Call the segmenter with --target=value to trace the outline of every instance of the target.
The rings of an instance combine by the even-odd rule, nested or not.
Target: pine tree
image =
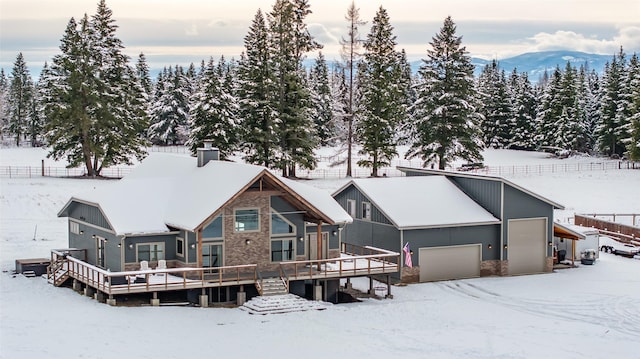
[[[599,122],[600,124],[601,102],[601,94],[600,87],[601,81],[598,73],[593,69],[592,71],[588,73],[586,81],[586,91],[585,98],[586,102],[585,113],[586,111],[584,128],[587,135],[585,140],[586,142],[585,149],[589,154],[596,150],[597,130]]]
[[[356,116],[355,98],[356,92],[356,71],[361,56],[360,49],[363,41],[360,37],[358,27],[367,23],[359,18],[359,9],[355,7],[353,0],[347,10],[345,19],[348,23],[348,27],[347,38],[341,38],[340,44],[342,46],[340,51],[343,61],[344,76],[346,87],[346,95],[345,100],[347,104],[345,116],[346,126],[346,141],[344,141],[347,147],[347,161],[346,177],[352,177],[352,149],[354,142],[354,127]]]
[[[4,72],[4,69],[0,69],[0,140],[4,140],[4,136],[8,133],[9,113],[9,104],[8,99],[9,85],[9,81],[7,77]]]
[[[511,141],[507,148],[522,150],[531,150],[535,149],[535,143],[534,138],[535,134],[536,102],[536,96],[533,87],[529,81],[527,73],[518,74],[517,69],[514,69],[510,77],[509,84],[509,91],[511,95],[512,111],[513,118],[512,122],[513,126],[511,130]]]
[[[406,155],[408,159],[419,157],[424,161],[423,165],[436,162],[439,169],[443,169],[457,158],[472,162],[483,160],[480,152],[482,145],[478,123],[481,119],[476,101],[478,97],[474,82],[473,73],[474,67],[465,48],[461,46],[461,37],[455,35],[456,27],[451,17],[446,17],[443,26],[430,43],[431,47],[419,70],[419,82],[416,86],[417,100],[412,109],[412,123],[411,127],[414,140]]]
[[[55,159],[66,157],[71,168],[84,164],[88,176],[98,176],[103,168],[121,163],[130,164],[133,157],[140,159],[145,155],[146,140],[140,135],[147,126],[144,110],[144,97],[134,71],[128,64],[129,58],[122,53],[122,42],[114,35],[117,27],[114,23],[111,10],[106,7],[105,0],[100,0],[96,14],[90,19],[85,15],[78,27],[74,19],[70,20],[60,45],[62,53],[54,57],[51,67],[45,75],[46,88],[43,92],[47,119],[47,140],[52,147],[49,155]]]
[[[306,53],[321,48],[321,45],[314,41],[304,22],[305,17],[311,13],[307,0],[277,0],[269,16],[269,26],[271,57],[273,66],[276,90],[275,103],[275,108],[277,112],[276,131],[278,138],[278,150],[275,163],[277,168],[281,168],[283,176],[296,177],[296,166],[309,169],[313,169],[316,165],[313,151],[317,146],[318,140],[314,130],[313,122],[309,115],[309,111],[311,107],[310,94],[307,87],[305,70],[302,62]]]
[[[241,57],[238,68],[238,101],[241,124],[241,131],[240,136],[243,144],[244,160],[250,163],[262,165],[270,168],[274,167],[276,144],[275,122],[276,116],[273,97],[275,92],[274,75],[269,48],[267,27],[262,12],[258,10],[249,29],[249,33],[244,37],[245,54]]]
[[[223,56],[216,67],[213,58],[210,59],[201,77],[196,91],[193,96],[190,116],[190,126],[191,130],[188,143],[192,153],[196,154],[197,148],[201,148],[205,140],[212,140],[215,146],[219,149],[221,158],[225,159],[232,155],[236,148],[238,140],[237,136],[236,109],[234,98],[226,87],[225,82],[228,69]]]
[[[481,74],[478,80],[481,102],[480,112],[484,117],[480,125],[483,135],[484,143],[488,146],[494,148],[505,148],[510,144],[513,136],[511,132],[513,128],[513,113],[508,92],[507,83],[504,71],[500,69],[495,59],[491,63],[486,65]]]
[[[612,62],[606,64],[602,80],[601,94],[600,122],[597,128],[598,140],[598,148],[603,152],[610,156],[621,156],[624,151],[624,145],[623,141],[626,136],[624,129],[626,112],[625,106],[627,102],[624,98],[624,71],[626,64],[625,55],[621,49],[619,54],[613,56]]]
[[[333,100],[331,92],[331,88],[329,82],[329,72],[326,61],[322,53],[320,52],[313,67],[311,68],[309,76],[309,81],[311,93],[311,102],[312,106],[310,110],[310,115],[314,122],[316,132],[320,141],[321,146],[333,145],[335,142],[334,119],[333,114]]]
[[[399,65],[400,54],[395,50],[396,40],[386,9],[380,7],[373,20],[371,29],[364,44],[365,52],[364,57],[359,67],[359,82],[362,93],[362,105],[361,114],[362,118],[356,130],[363,148],[358,152],[369,157],[358,161],[359,166],[371,168],[373,177],[378,176],[378,169],[388,165],[393,157],[397,155],[398,129],[406,113],[407,94],[403,76],[403,68]]]
[[[10,82],[8,96],[9,111],[8,132],[15,137],[16,146],[20,146],[21,139],[24,138],[29,131],[29,126],[32,105],[34,97],[34,85],[22,53],[19,53],[14,64],[10,78]]]
[[[557,120],[562,117],[563,108],[562,99],[559,97],[562,89],[562,73],[559,67],[556,67],[554,71],[550,77],[546,86],[542,91],[542,93],[537,113],[536,124],[537,132],[536,141],[539,146],[556,146]]]
[[[629,98],[629,109],[630,115],[628,128],[629,138],[627,142],[626,148],[629,160],[640,161],[640,60],[635,52],[630,59],[628,70],[628,88],[630,89]]]
[[[136,64],[136,75],[139,80],[143,90],[147,97],[147,100],[150,100],[150,96],[152,95],[153,91],[153,83],[151,79],[149,68],[147,62],[146,57],[142,51],[139,55],[138,60]]]
[[[181,66],[176,65],[175,72],[172,67],[164,69],[162,75],[158,79],[153,103],[151,107],[150,116],[151,125],[149,128],[148,136],[153,143],[168,145],[184,144],[188,137],[188,127],[190,88],[190,84],[185,75]]]

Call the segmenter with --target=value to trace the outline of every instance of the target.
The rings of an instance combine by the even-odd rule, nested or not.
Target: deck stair
[[[57,287],[61,285],[69,278],[68,263],[67,259],[58,259],[51,263],[48,269],[48,282],[52,284]]]
[[[32,270],[22,271],[22,275],[29,278],[33,278],[37,276],[36,275],[35,271]]]
[[[267,315],[268,314],[276,314],[314,310],[323,310],[328,308],[332,304],[325,302],[308,300],[293,294],[286,294],[282,295],[258,296],[245,303],[240,309],[251,314]]]
[[[278,277],[274,277],[272,278],[266,278],[261,281],[259,288],[260,292],[262,296],[266,296],[285,295],[289,293],[288,288],[286,282],[282,278]]]

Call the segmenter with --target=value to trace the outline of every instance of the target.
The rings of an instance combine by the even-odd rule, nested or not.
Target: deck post
[[[352,278],[348,277],[347,276],[346,282],[344,287],[346,288],[344,289],[352,289],[352,284],[350,279]]]
[[[370,275],[368,278],[369,278],[369,287],[368,294],[375,294],[373,287],[373,279]]]
[[[79,292],[83,291],[82,290],[82,282],[76,279],[74,279],[73,282],[73,290]]]
[[[108,299],[106,300],[106,304],[110,305],[111,306],[116,306],[116,300],[113,295],[109,295]]]
[[[205,308],[209,307],[208,306],[209,301],[208,300],[208,296],[206,293],[205,288],[202,288],[201,290],[201,294],[199,297],[199,301],[200,307]]]
[[[313,300],[320,301],[323,299],[322,294],[322,285],[320,285],[319,281],[315,281],[313,288]]]
[[[160,304],[160,300],[158,298],[158,294],[157,292],[153,292],[153,296],[150,302],[151,305],[154,306],[159,306]]]
[[[390,276],[386,275],[387,289],[387,294],[384,298],[393,299],[393,294],[392,296],[391,292]]]
[[[244,286],[242,285],[241,284],[239,292],[237,294],[237,305],[240,306],[241,306],[246,303],[246,293],[244,290]]]
[[[90,297],[94,298],[95,291],[92,287],[88,286],[87,285],[84,289],[84,295]]]

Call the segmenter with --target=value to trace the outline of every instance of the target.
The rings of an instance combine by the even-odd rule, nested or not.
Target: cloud
[[[190,36],[198,36],[199,34],[197,25],[194,22],[190,27],[185,29],[185,35]]]
[[[527,39],[530,40],[529,47],[529,51],[541,51],[570,49],[589,53],[610,54],[617,52],[621,46],[628,52],[636,52],[640,50],[640,27],[636,26],[628,26],[618,28],[617,34],[610,38],[602,38],[585,36],[584,34],[572,31],[557,31],[553,33],[541,32]]]

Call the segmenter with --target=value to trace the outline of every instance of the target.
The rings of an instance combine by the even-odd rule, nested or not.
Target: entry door
[[[204,243],[202,250],[202,264],[204,268],[212,268],[219,267],[223,266],[223,253],[222,244],[208,244]]]
[[[105,268],[106,262],[105,253],[106,239],[102,237],[96,237],[96,261],[97,261],[96,265],[101,268]]]
[[[309,246],[309,260],[323,259],[327,259],[327,246],[328,232],[322,232],[322,257],[318,259],[318,252],[317,233],[310,233],[307,235]]]

